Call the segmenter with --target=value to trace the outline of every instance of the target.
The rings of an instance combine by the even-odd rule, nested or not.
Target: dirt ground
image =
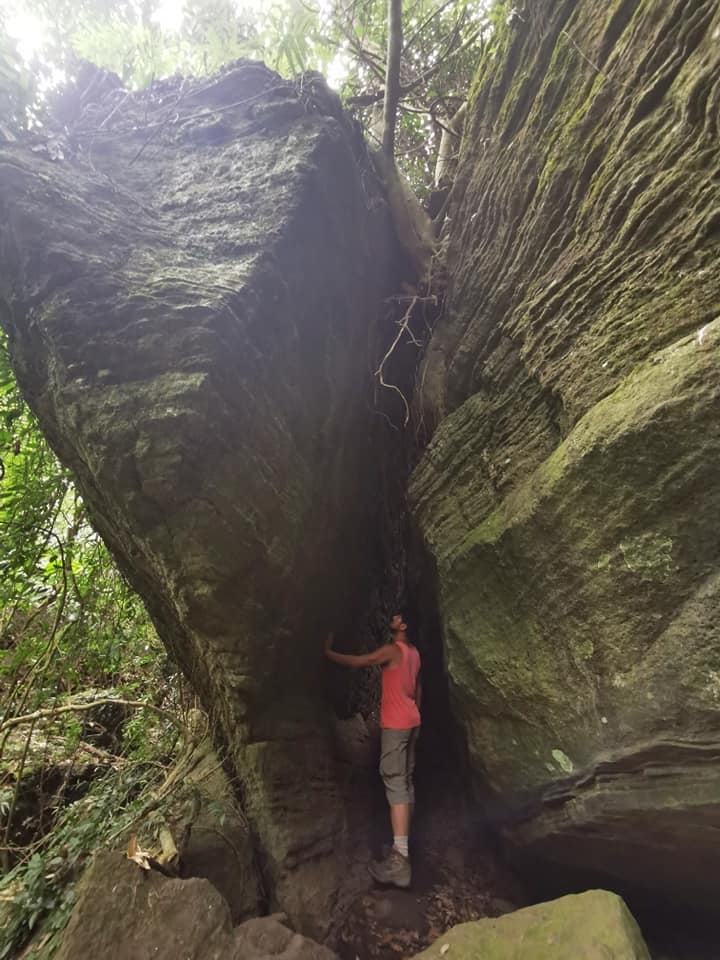
[[[463,798],[464,792],[438,774],[418,784],[418,805],[411,841],[413,880],[410,890],[378,886],[369,879],[365,893],[357,897],[334,931],[331,944],[342,960],[406,960],[430,945],[454,924],[497,916],[561,893],[556,890],[543,896],[536,886],[531,888],[505,864],[490,834],[484,829],[477,811]],[[654,960],[720,960],[720,926],[708,919],[671,911],[656,904],[644,909],[632,903]],[[388,850],[391,839],[384,796],[378,779],[356,806],[359,869],[365,871],[371,856],[380,857]]]
[[[473,812],[461,798],[463,794],[441,780],[433,783],[418,784],[418,805],[411,836],[412,886],[407,890],[378,886],[369,880],[367,892],[355,900],[336,933],[334,946],[342,960],[403,960],[422,950],[455,924],[506,913],[527,902],[520,884],[502,864]],[[358,852],[364,868],[371,856],[380,857],[388,850],[391,839],[384,797],[379,784],[370,797],[370,811],[366,827],[367,850]],[[357,833],[362,836],[362,824]]]

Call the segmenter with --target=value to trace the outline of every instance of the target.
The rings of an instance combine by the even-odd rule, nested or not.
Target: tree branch
[[[442,15],[448,8],[456,3],[456,0],[447,0],[441,6],[432,11],[428,17],[424,20],[407,40],[404,44],[404,49],[407,50],[411,49],[415,41],[423,32],[428,25],[437,17]]]
[[[52,708],[36,710],[32,713],[8,718],[0,724],[0,731],[7,731],[23,724],[34,723],[41,719],[52,718],[58,715],[70,712],[83,712],[100,706],[116,704],[136,708],[143,708],[172,721],[174,724],[182,725],[181,721],[173,714],[150,703],[142,701],[135,701],[113,698],[103,698],[80,703],[70,703]]]
[[[433,77],[447,61],[464,52],[476,42],[481,35],[481,31],[479,30],[473,33],[459,46],[442,55],[435,63],[410,82],[398,85],[398,101],[402,100]],[[346,102],[348,105],[361,107],[370,106],[385,99],[386,93],[384,89],[379,91],[360,94],[347,98]],[[457,100],[464,99],[458,95]],[[415,112],[432,112],[427,110]]]

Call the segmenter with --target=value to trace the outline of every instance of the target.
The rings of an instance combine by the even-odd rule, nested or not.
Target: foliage
[[[404,38],[402,53],[401,84],[396,153],[400,167],[422,197],[433,184],[433,169],[443,128],[465,99],[484,46],[493,31],[488,0],[406,0],[403,4]],[[355,0],[349,5],[336,0],[330,19],[334,31],[330,39],[352,59],[353,67],[347,72],[342,91],[345,100],[358,114],[371,139],[379,142],[377,124],[384,83],[384,53],[386,41],[385,0]]]
[[[43,438],[14,381],[5,345],[0,343],[0,602],[0,686],[6,719],[16,707],[31,709],[53,696],[87,686],[116,686],[135,695],[152,689],[153,677],[147,673],[148,664],[159,660],[160,645],[141,602],[126,583],[87,518],[85,507],[70,479]]]
[[[152,762],[135,759],[132,755],[94,780],[86,794],[61,810],[51,832],[13,869],[0,880],[0,960],[13,955],[39,930],[33,957],[50,956],[57,945],[58,935],[64,929],[75,902],[75,886],[90,855],[102,848],[114,846],[132,830],[142,829],[149,837],[164,821],[163,809],[149,800],[161,787],[168,770],[156,760]],[[163,729],[166,738],[170,731]]]
[[[16,131],[24,126],[28,107],[33,97],[33,86],[32,75],[20,56],[16,44],[6,32],[2,10],[0,13],[0,138],[11,139]]]
[[[73,902],[66,886],[88,852],[98,846],[130,799],[120,797],[129,776],[133,778],[132,796],[140,795],[148,760],[153,778],[158,774],[157,758],[168,754],[167,723],[143,712],[118,719],[112,732],[101,714],[67,712],[16,726],[17,719],[41,708],[48,712],[69,700],[92,699],[97,692],[156,704],[161,698],[172,711],[178,688],[168,684],[161,668],[167,661],[142,603],[118,571],[108,551],[90,525],[82,499],[41,434],[12,376],[6,343],[0,341],[0,704],[0,854],[4,876],[0,882],[0,904],[10,903],[12,919],[4,929],[5,943],[0,946],[0,956],[9,956],[42,917],[51,914],[59,924]],[[66,805],[86,793],[94,776],[109,766],[110,774],[91,787],[85,806]]]
[[[160,0],[57,0],[26,0],[25,7],[46,21],[51,40],[40,58],[73,75],[81,57],[117,73],[126,85],[137,88],[175,72],[197,75],[209,74],[236,58],[260,59],[285,76],[312,70],[327,74],[360,119],[371,140],[379,141],[378,122],[382,104],[387,36],[387,0],[269,0],[263,4],[249,0],[185,0],[176,29],[162,24]],[[432,187],[434,162],[442,129],[465,98],[484,45],[494,28],[489,0],[404,0],[403,11],[405,37],[402,53],[401,94],[396,155],[400,166],[422,196]]]

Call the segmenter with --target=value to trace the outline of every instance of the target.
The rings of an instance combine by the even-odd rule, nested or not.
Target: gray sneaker
[[[410,887],[411,880],[411,869],[409,860],[393,848],[385,860],[371,862],[369,869],[371,875],[378,883],[389,884],[402,888]]]

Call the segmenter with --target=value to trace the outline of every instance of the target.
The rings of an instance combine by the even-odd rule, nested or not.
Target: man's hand
[[[329,632],[325,640],[324,649],[326,654],[330,653],[332,650],[334,639],[334,634],[331,632]]]

